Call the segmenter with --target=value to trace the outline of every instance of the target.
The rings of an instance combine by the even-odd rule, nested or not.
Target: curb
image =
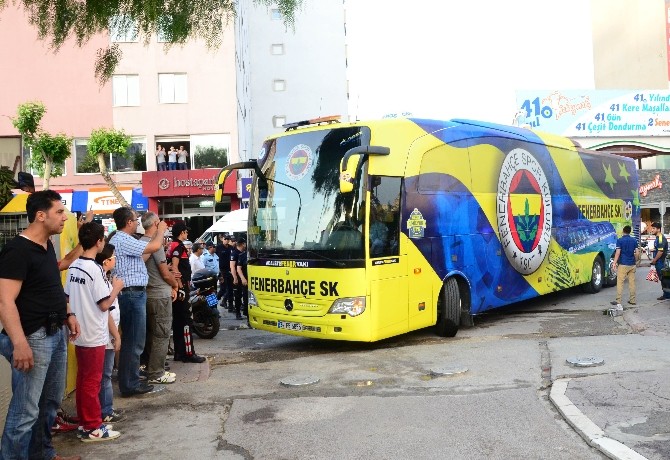
[[[610,458],[616,460],[649,460],[625,445],[617,441],[606,436],[603,430],[601,429],[587,417],[573,404],[565,394],[571,378],[554,380],[549,396],[551,401],[565,419],[589,445],[597,449]]]

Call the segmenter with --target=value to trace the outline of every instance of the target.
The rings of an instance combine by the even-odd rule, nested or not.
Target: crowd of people
[[[174,146],[170,146],[167,152],[161,144],[157,144],[157,148],[155,153],[156,157],[158,171],[173,170],[184,170],[188,169],[188,161],[187,157],[189,156],[188,151],[185,150],[183,145],[180,145],[176,150]]]
[[[0,318],[3,328],[0,338],[0,352],[12,366],[12,394],[0,446],[0,459],[34,458],[61,459],[51,443],[53,434],[65,390],[67,362],[67,340],[73,342],[78,365],[76,380],[76,436],[84,442],[113,440],[122,434],[111,425],[123,419],[123,414],[114,408],[112,376],[115,363],[118,369],[118,387],[122,398],[151,392],[156,384],[169,384],[176,381],[176,374],[169,371],[167,357],[171,334],[174,341],[174,361],[201,363],[207,359],[196,354],[189,332],[192,321],[188,302],[191,277],[196,268],[215,271],[221,276],[220,303],[241,318],[246,313],[246,242],[241,237],[232,245],[230,235],[221,236],[219,244],[187,249],[188,229],[183,221],[174,222],[171,230],[172,240],[166,248],[164,238],[168,226],[154,212],[147,212],[140,217],[132,208],[120,207],[112,213],[117,230],[106,238],[103,225],[93,221],[92,212],[78,222],[79,245],[59,262],[50,237],[61,233],[68,217],[59,194],[48,190],[30,194],[26,206],[29,226],[0,251]],[[67,270],[65,286],[61,282],[60,272]],[[136,231],[140,223],[144,230],[143,236]]]

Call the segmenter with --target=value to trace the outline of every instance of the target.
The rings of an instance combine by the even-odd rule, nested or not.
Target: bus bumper
[[[284,315],[266,312],[257,307],[249,307],[249,324],[256,329],[296,336],[315,338],[319,339],[353,341],[370,342],[378,339],[370,335],[370,323],[364,319],[365,313],[357,317],[349,317],[348,315],[332,314],[316,317]]]

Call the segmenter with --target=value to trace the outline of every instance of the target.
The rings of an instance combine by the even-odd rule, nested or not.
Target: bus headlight
[[[353,317],[357,316],[361,314],[365,311],[366,305],[366,297],[353,297],[351,298],[345,298],[337,299],[330,308],[328,312],[330,314],[347,314]]]
[[[257,300],[254,294],[250,289],[248,292],[248,305],[251,306],[258,306]]]

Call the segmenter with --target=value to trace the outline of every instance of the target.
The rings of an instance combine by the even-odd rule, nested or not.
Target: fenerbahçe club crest
[[[501,243],[507,258],[512,266],[520,273],[527,275],[537,271],[546,256],[551,239],[552,217],[552,205],[550,188],[544,170],[534,156],[524,149],[518,148],[509,152],[502,164],[498,181],[497,207],[497,220]]]

